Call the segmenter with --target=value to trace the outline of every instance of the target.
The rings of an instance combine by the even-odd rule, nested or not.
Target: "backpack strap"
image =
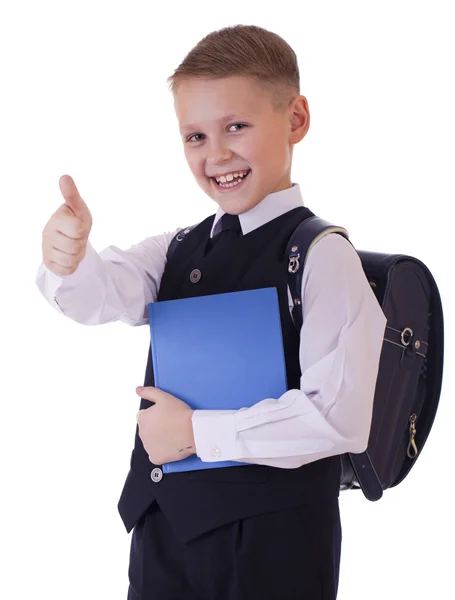
[[[183,229],[174,236],[171,241],[167,251],[167,262],[171,258],[178,246],[180,242],[182,242],[185,237],[196,225],[193,225]]]
[[[301,305],[301,293],[303,273],[309,251],[324,236],[331,233],[339,233],[349,241],[348,233],[346,229],[335,225],[317,216],[313,216],[306,219],[298,225],[291,236],[286,249],[286,254],[288,257],[288,284],[292,299],[293,307],[291,314],[296,328],[300,332],[303,320]]]
[[[315,244],[326,235],[337,232],[350,242],[347,230],[315,216],[306,219],[298,225],[291,236],[286,249],[286,254],[288,258],[288,284],[293,304],[291,315],[297,331],[301,331],[303,320],[301,305],[302,277],[308,254]],[[382,486],[367,451],[358,454],[347,453],[358,482],[366,498],[372,501],[380,499],[383,493]]]

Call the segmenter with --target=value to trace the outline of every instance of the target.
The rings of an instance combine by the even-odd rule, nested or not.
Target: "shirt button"
[[[190,274],[190,280],[192,283],[196,283],[200,281],[202,275],[200,270],[198,269],[194,269]]]
[[[158,482],[162,480],[163,474],[162,470],[159,468],[154,468],[151,473],[151,478],[153,482]]]
[[[221,455],[221,450],[217,447],[215,446],[211,451],[211,455],[214,457],[220,457]]]

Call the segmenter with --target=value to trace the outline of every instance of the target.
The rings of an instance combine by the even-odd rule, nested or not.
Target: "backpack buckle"
[[[301,256],[300,251],[299,253],[300,248],[297,246],[293,246],[291,249],[291,254],[289,255],[289,259],[288,272],[294,274],[299,270],[300,266],[300,262],[299,260]]]
[[[413,336],[413,332],[411,328],[407,327],[406,326],[401,333],[401,341],[404,346],[409,346]]]
[[[185,235],[189,233],[190,231],[191,230],[187,228],[187,229],[181,231],[177,234],[176,238],[178,242],[182,241],[184,239]]]

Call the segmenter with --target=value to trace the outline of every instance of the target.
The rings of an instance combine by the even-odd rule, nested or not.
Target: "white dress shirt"
[[[365,275],[358,254],[348,241],[338,234],[330,233],[317,242],[309,252],[303,275],[302,290],[303,325],[301,330],[299,356],[301,371],[300,389],[291,389],[278,398],[267,398],[250,407],[237,410],[195,410],[192,420],[197,455],[206,462],[229,460],[288,468],[294,468],[330,456],[350,452],[359,453],[366,449],[370,431],[374,393],[386,322],[386,318]],[[125,250],[112,245],[97,254],[89,239],[86,254],[75,272],[66,276],[56,275],[42,263],[37,272],[36,283],[42,294],[55,309],[80,324],[93,325],[119,320],[134,326],[148,324],[147,304],[156,300],[166,262],[167,248],[178,230],[147,238]],[[239,216],[243,236],[271,220],[303,204],[299,185],[294,183],[291,188],[270,194],[255,207]],[[211,236],[217,231],[217,224],[224,213],[219,207],[214,220]],[[293,303],[288,292],[290,310]]]

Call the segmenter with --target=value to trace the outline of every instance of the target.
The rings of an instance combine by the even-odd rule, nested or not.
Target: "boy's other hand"
[[[69,275],[75,272],[86,253],[87,242],[92,226],[92,217],[87,205],[81,197],[73,180],[69,175],[63,175],[59,181],[59,186],[65,201],[51,217],[44,228],[42,236],[42,244],[43,262],[45,266],[59,276]]]
[[[139,435],[151,462],[158,465],[183,459],[197,452],[196,451],[191,417],[194,411],[184,402],[170,394],[152,386],[136,388],[136,393],[142,398],[154,402],[153,406],[139,411],[136,418],[139,426]]]

